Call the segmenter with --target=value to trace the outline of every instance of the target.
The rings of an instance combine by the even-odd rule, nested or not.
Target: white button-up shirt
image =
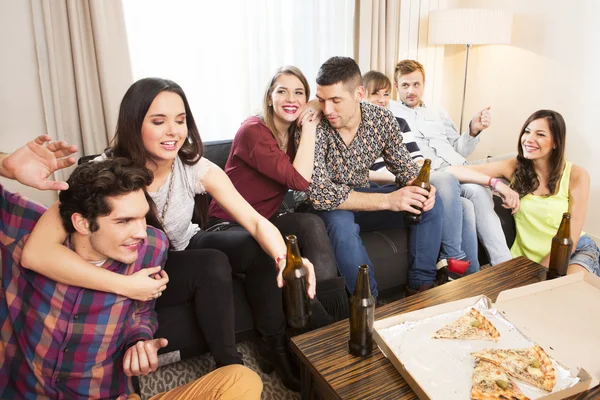
[[[439,108],[422,106],[411,108],[398,101],[390,101],[389,108],[396,117],[401,117],[408,123],[412,134],[424,157],[432,160],[431,166],[434,171],[451,165],[463,165],[468,163],[465,157],[472,153],[479,141],[479,135],[472,137],[469,132],[470,124],[462,135],[458,133],[454,124],[446,112]]]

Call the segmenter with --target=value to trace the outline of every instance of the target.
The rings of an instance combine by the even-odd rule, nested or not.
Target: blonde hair
[[[298,78],[304,87],[306,99],[307,103],[310,96],[310,88],[306,78],[302,72],[295,66],[283,66],[276,71],[266,88],[263,100],[263,110],[261,116],[265,124],[274,134],[276,131],[274,120],[274,111],[272,106],[270,106],[271,97],[277,80],[281,75],[292,75]],[[297,123],[294,122],[287,131],[289,132],[293,132]]]
[[[425,81],[425,73],[424,68],[422,64],[415,60],[410,60],[406,59],[408,60],[403,60],[397,63],[394,73],[394,82],[397,86],[398,80],[399,75],[404,75],[409,74],[415,71],[420,71],[423,77],[423,81]]]

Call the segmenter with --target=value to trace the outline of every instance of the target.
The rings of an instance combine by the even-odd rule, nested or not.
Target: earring
[[[267,105],[270,107],[272,107],[272,104],[270,103]]]

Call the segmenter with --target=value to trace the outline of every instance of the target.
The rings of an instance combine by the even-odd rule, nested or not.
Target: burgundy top
[[[308,189],[309,183],[296,170],[292,164],[295,154],[294,139],[290,137],[287,154],[282,151],[269,128],[257,117],[249,117],[242,124],[233,141],[230,153],[224,170],[237,190],[255,209],[262,216],[269,218],[278,210],[288,189],[303,191]],[[232,217],[221,208],[216,201],[212,199],[208,215],[223,219],[233,221]]]

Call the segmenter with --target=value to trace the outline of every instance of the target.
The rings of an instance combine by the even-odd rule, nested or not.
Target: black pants
[[[348,317],[348,310],[347,295],[345,289],[344,279],[337,276],[337,267],[334,254],[330,244],[326,229],[322,220],[318,216],[308,213],[287,213],[273,216],[270,220],[279,230],[284,237],[291,234],[296,235],[298,239],[298,243],[302,256],[307,258],[313,263],[317,282],[317,291],[318,301],[312,301],[312,321],[311,328],[317,328]],[[214,231],[225,232],[239,231],[246,232],[239,224],[211,217],[209,224]]]
[[[215,249],[221,251],[227,256],[233,273],[245,273],[245,290],[253,315],[255,326],[260,335],[265,337],[283,335],[286,329],[286,322],[283,308],[282,291],[277,285],[277,271],[274,261],[266,254],[255,240],[243,227],[237,225],[221,231],[200,231],[191,239],[187,249]]]
[[[298,239],[298,243],[301,254],[313,263],[317,282],[317,296],[312,303],[312,316],[311,329],[317,328],[348,317],[348,301],[344,278],[338,275],[336,259],[329,240],[326,228],[321,218],[311,213],[293,212],[274,216],[270,220],[280,231],[283,236],[294,234]]]
[[[159,330],[156,337],[163,337],[169,340],[169,348],[179,349],[186,346],[176,342],[194,343],[198,338],[187,338],[194,331],[180,332],[181,327],[176,324],[161,323],[161,309],[189,303],[194,307],[197,323],[218,366],[243,363],[236,349],[234,322],[234,305],[232,291],[232,272],[227,256],[218,250],[210,249],[196,250],[170,251],[165,269],[170,278],[167,288],[157,300],[155,306],[158,313]]]

